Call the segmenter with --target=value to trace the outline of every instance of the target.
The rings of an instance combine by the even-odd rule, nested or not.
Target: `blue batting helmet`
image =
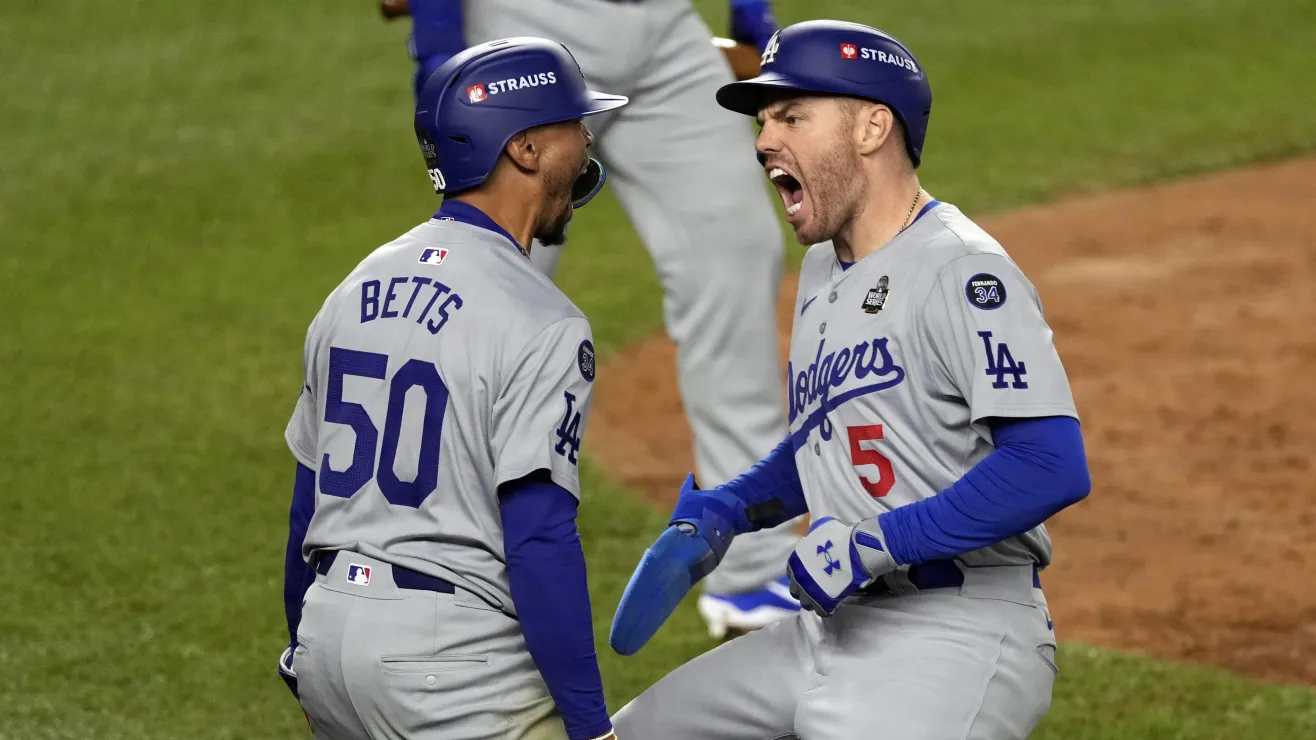
[[[919,165],[931,107],[931,90],[923,69],[909,49],[890,35],[866,25],[841,21],[816,20],[798,23],[784,28],[771,38],[762,56],[759,77],[725,85],[717,93],[717,101],[724,108],[751,116],[757,115],[765,96],[775,90],[794,90],[802,92],[851,96],[882,103],[891,109],[903,125],[909,155],[915,167]]]
[[[519,133],[536,126],[572,120],[617,108],[629,102],[626,97],[599,93],[588,88],[578,64],[565,45],[543,39],[526,37],[493,41],[463,50],[434,71],[418,90],[414,129],[437,194],[455,192],[479,185],[490,175],[509,141]],[[584,205],[601,188],[606,175],[601,164],[590,158],[587,172],[577,182],[572,196],[576,206]]]

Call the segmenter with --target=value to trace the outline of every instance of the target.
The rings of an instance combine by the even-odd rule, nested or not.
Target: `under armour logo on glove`
[[[791,594],[797,598],[803,607],[824,616],[832,614],[845,599],[880,577],[895,570],[897,565],[886,551],[877,518],[868,519],[853,527],[826,516],[816,521],[787,560]],[[846,573],[845,562],[850,562],[850,572]]]
[[[825,574],[830,576],[835,571],[841,569],[841,563],[834,558],[831,552],[833,545],[833,541],[829,540],[823,545],[819,545],[816,552],[825,560],[824,570]]]

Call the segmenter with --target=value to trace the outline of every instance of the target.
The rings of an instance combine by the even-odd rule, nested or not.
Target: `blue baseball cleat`
[[[800,609],[799,602],[790,595],[788,577],[784,576],[753,591],[730,594],[704,593],[698,598],[697,607],[707,624],[710,636],[716,639],[724,639],[731,633],[742,633],[759,629],[773,623],[796,615]]]

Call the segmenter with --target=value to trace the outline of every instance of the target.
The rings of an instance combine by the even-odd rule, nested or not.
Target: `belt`
[[[391,565],[394,583],[399,589],[419,590],[451,594],[455,593],[455,586],[445,580],[396,565]],[[329,551],[318,556],[316,570],[320,575],[327,576],[340,551]]]
[[[947,588],[957,588],[964,585],[965,579],[964,573],[953,559],[940,559],[914,565],[909,568],[907,576],[911,584],[919,590]],[[891,589],[884,579],[879,579],[859,592],[869,595],[884,595],[892,593]],[[1032,570],[1032,586],[1041,589],[1040,576],[1035,565]]]
[[[953,559],[929,561],[911,566],[907,572],[907,576],[911,584],[920,590],[960,587],[964,582],[964,575]],[[891,593],[890,587],[885,580],[880,578],[860,592],[870,595],[885,595]]]

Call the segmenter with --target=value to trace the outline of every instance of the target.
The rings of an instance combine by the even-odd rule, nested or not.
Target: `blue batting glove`
[[[694,476],[690,473],[682,486],[677,503],[669,521],[670,525],[685,523],[692,526],[696,534],[705,540],[719,562],[729,546],[731,539],[735,534],[747,532],[752,529],[745,512],[746,504],[737,497],[721,488],[708,491],[699,490],[695,485]]]
[[[824,616],[833,614],[841,602],[861,588],[872,583],[878,578],[897,569],[897,565],[888,553],[884,538],[876,517],[852,526],[827,517],[814,522],[806,536],[801,539],[787,561],[791,592],[800,602],[802,607]]]
[[[279,660],[278,665],[279,676],[285,683],[296,699],[298,695],[297,675],[293,666],[294,645],[289,645],[282,654]]]
[[[741,43],[754,45],[760,52],[764,51],[770,39],[780,29],[772,12],[769,0],[730,0],[730,34],[732,39]]]

